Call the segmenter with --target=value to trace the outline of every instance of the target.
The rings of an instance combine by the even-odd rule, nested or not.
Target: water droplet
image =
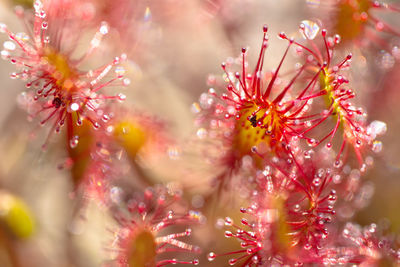
[[[119,101],[123,101],[126,100],[126,96],[124,94],[120,93],[117,95],[117,97]]]
[[[168,147],[167,153],[170,159],[176,160],[179,159],[180,155],[180,152],[178,147],[170,147],[169,149]]]
[[[363,142],[359,139],[357,139],[356,142],[355,146],[358,148],[361,147],[362,143]]]
[[[229,265],[235,265],[237,261],[237,259],[230,259],[229,261]]]
[[[306,3],[312,8],[317,8],[320,4],[320,0],[306,0]]]
[[[131,80],[129,78],[125,78],[125,80],[124,78],[122,82],[123,86],[129,86],[131,84]]]
[[[12,51],[15,50],[16,46],[14,42],[10,41],[6,41],[3,43],[3,47],[8,50]]]
[[[106,122],[110,119],[109,115],[105,114],[102,116],[102,120],[105,122]]]
[[[214,252],[210,252],[207,257],[208,260],[211,261],[212,261],[216,258],[216,254]]]
[[[207,109],[211,107],[214,102],[213,97],[206,93],[202,93],[204,94],[201,94],[199,100],[201,108]]]
[[[310,250],[312,248],[311,244],[307,243],[304,245],[304,249],[306,250]]]
[[[308,145],[310,146],[314,146],[317,142],[314,138],[310,138],[306,140]]]
[[[35,15],[39,16],[43,10],[42,11],[43,6],[42,2],[38,0],[36,0],[33,5],[36,13],[38,13]]]
[[[16,79],[18,77],[17,73],[14,72],[10,74],[10,78],[12,79]]]
[[[396,59],[400,59],[400,50],[399,46],[394,46],[392,49],[392,54]]]
[[[374,140],[376,137],[376,136],[385,134],[387,130],[387,126],[386,123],[381,121],[376,120],[372,122],[371,122],[367,128],[367,134],[371,135],[371,136]]]
[[[203,219],[204,221],[204,216],[198,211],[190,210],[189,212],[189,216],[190,218],[201,222]]]
[[[30,38],[29,37],[26,33],[22,32],[18,32],[20,33],[17,33],[15,37],[17,38],[15,39],[17,39],[24,42],[29,41]]]
[[[331,192],[328,198],[329,201],[333,203],[337,200],[337,198],[336,193]]]
[[[108,24],[107,22],[102,22],[100,27],[99,32],[104,35],[108,33],[109,29]]]
[[[40,18],[45,18],[46,16],[46,14],[44,10],[41,10],[38,15]]]
[[[76,148],[79,142],[79,136],[74,136],[74,138],[73,136],[69,142],[69,144],[72,149]]]
[[[121,200],[122,189],[118,187],[115,186],[111,188],[110,193],[110,197],[113,202],[118,204],[119,203],[120,203],[122,199]]]
[[[374,224],[372,224],[368,227],[368,231],[371,233],[377,232],[376,231],[377,225],[373,223]]]
[[[320,185],[321,179],[317,177],[318,178],[314,178],[313,181],[313,185],[317,187]]]
[[[227,230],[226,232],[225,230],[225,237],[228,238],[233,236],[232,232]]]
[[[379,141],[375,140],[374,142],[373,140],[372,150],[373,152],[378,153],[382,151],[383,145],[381,141]]]
[[[300,25],[300,32],[302,35],[304,39],[313,40],[319,32],[320,28],[318,24],[312,21],[308,20],[303,20]]]
[[[186,236],[190,236],[192,233],[192,229],[189,228],[185,230],[185,234]]]
[[[7,29],[7,28],[6,24],[2,23],[0,23],[0,33],[5,33]]]
[[[233,223],[232,219],[230,217],[226,217],[225,220],[225,225],[227,226],[231,226]]]
[[[297,204],[295,205],[293,210],[296,212],[299,212],[301,207],[299,206],[301,205]]]
[[[144,15],[144,21],[148,22],[149,21],[150,21],[152,17],[151,12],[151,11],[150,7],[146,7]]]
[[[384,23],[380,21],[378,21],[375,25],[376,30],[378,31],[382,31],[385,27]]]
[[[336,168],[340,168],[343,164],[342,160],[338,159],[340,160],[336,160],[334,163],[334,167]]]
[[[6,50],[2,50],[0,53],[1,56],[3,60],[5,60],[9,59],[10,55],[10,52]]]
[[[395,58],[389,53],[385,51],[381,51],[381,53],[379,54],[377,59],[379,67],[380,67],[385,70],[389,70],[390,69],[394,66],[395,62]]]
[[[120,66],[119,66],[115,68],[115,73],[117,76],[118,77],[122,76],[124,75],[126,71],[124,67]]]
[[[199,139],[203,139],[208,136],[206,135],[208,134],[206,129],[205,128],[201,128],[199,129],[198,129],[196,134]]]
[[[191,111],[195,114],[199,113],[201,110],[199,103],[196,102],[192,104],[191,107]]]
[[[287,39],[287,35],[283,32],[282,32],[278,34],[278,37],[282,39]]]
[[[67,111],[71,113],[72,112],[79,110],[79,104],[77,103],[72,103],[69,107]]]
[[[330,142],[329,141],[326,145],[327,150],[328,149],[331,149],[332,147],[332,143]]]
[[[174,213],[173,215],[173,211],[169,211],[167,217],[167,218],[171,220],[172,218],[173,220]]]
[[[335,44],[339,44],[341,41],[341,36],[337,34],[335,34],[334,39]]]

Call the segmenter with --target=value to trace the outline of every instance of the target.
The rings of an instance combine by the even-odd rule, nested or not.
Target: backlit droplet
[[[381,51],[381,53],[379,54],[377,59],[379,67],[380,67],[385,70],[389,70],[390,69],[394,66],[395,62],[395,60],[394,56],[389,53],[385,51]]]
[[[0,23],[0,33],[5,33],[7,29],[7,27],[4,23]]]
[[[378,141],[377,140],[373,141],[373,143],[372,148],[373,152],[378,153],[382,151],[383,146],[381,141]]]
[[[129,78],[125,78],[124,80],[123,78],[123,85],[126,86],[130,85],[131,81]]]
[[[70,110],[73,111],[77,111],[79,108],[79,104],[77,103],[72,103],[70,106]]]
[[[300,207],[301,208],[299,204],[296,204],[294,207],[294,211],[296,212],[300,211]]]
[[[327,148],[330,149],[332,148],[332,143],[330,142],[329,141],[326,145]]]
[[[320,4],[320,0],[306,0],[306,2],[310,7],[315,8],[319,6]]]
[[[212,261],[216,258],[216,254],[214,252],[210,252],[207,257],[208,260],[211,261]]]
[[[376,120],[372,122],[371,122],[367,129],[367,133],[373,138],[377,137],[376,136],[385,134],[387,130],[387,126],[386,123],[381,121]]]
[[[392,49],[392,54],[396,59],[400,59],[400,50],[399,46],[394,46]]]
[[[233,236],[232,232],[227,230],[226,232],[225,230],[225,237],[227,237],[228,238]]]
[[[180,151],[178,147],[170,147],[169,149],[168,147],[167,153],[170,159],[175,160],[179,159],[180,155]]]
[[[42,11],[43,6],[42,2],[38,0],[36,0],[33,5],[36,12],[38,16],[41,14],[43,10]]]
[[[11,51],[14,50],[15,50],[16,46],[14,42],[10,41],[7,41],[3,43],[4,48]]]
[[[144,21],[150,21],[152,16],[151,17],[151,12],[150,7],[146,7],[144,15]]]
[[[102,22],[102,23],[99,30],[101,34],[105,35],[106,34],[108,33],[109,29],[108,24],[106,22]]]
[[[336,160],[334,163],[334,167],[336,168],[340,168],[343,164],[344,163],[340,160]]]
[[[300,32],[302,35],[304,39],[313,40],[316,36],[318,33],[320,28],[318,24],[312,21],[308,20],[303,20],[300,25]]]
[[[79,142],[79,136],[75,136],[70,140],[69,144],[71,148],[76,148]]]
[[[237,260],[238,259],[230,259],[229,262],[230,265],[232,265],[236,264]]]
[[[10,52],[5,50],[2,50],[0,53],[1,57],[3,60],[7,60],[10,56]]]
[[[191,107],[191,111],[195,114],[199,113],[201,110],[199,103],[195,102],[197,103],[193,103]]]
[[[225,225],[227,226],[231,226],[233,223],[232,219],[230,217],[226,217],[225,220]]]
[[[205,139],[203,138],[207,137],[207,130],[203,128],[201,128],[197,130],[197,137],[200,139]]]
[[[110,119],[109,115],[105,114],[102,116],[102,120],[105,122],[106,122]]]
[[[124,67],[120,66],[119,66],[115,68],[115,74],[118,76],[123,76],[125,73],[126,72]]]
[[[20,32],[15,35],[16,39],[17,39],[21,41],[26,42],[30,39],[28,35],[27,34],[23,32]]]
[[[314,138],[310,138],[308,139],[307,140],[307,144],[310,146],[314,146],[317,142]]]
[[[126,98],[127,97],[123,94],[121,93],[117,95],[119,101],[124,101]]]
[[[118,204],[119,203],[120,203],[122,199],[121,197],[122,193],[122,189],[118,187],[115,186],[111,188],[110,193],[110,197],[113,202]]]

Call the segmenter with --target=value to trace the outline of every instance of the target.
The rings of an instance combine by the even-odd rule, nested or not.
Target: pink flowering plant
[[[221,266],[400,266],[400,254],[398,205],[400,184],[392,177],[400,176],[398,151],[400,147],[396,133],[400,128],[397,82],[400,38],[400,3],[365,0],[285,0],[281,2],[252,0],[235,1],[213,0],[176,1],[156,0],[107,1],[103,0],[10,0],[2,3],[0,12],[3,47],[0,54],[5,61],[0,70],[4,81],[1,92],[0,181],[0,265],[16,267],[33,266],[89,266],[154,267],[176,265]],[[383,140],[390,144],[383,151]]]

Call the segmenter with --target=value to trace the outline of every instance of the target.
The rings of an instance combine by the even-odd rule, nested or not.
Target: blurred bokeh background
[[[131,85],[120,90],[128,96],[124,106],[150,113],[165,121],[171,135],[177,140],[176,151],[181,151],[180,142],[191,140],[196,131],[191,106],[208,87],[206,82],[209,74],[221,74],[220,64],[227,58],[239,55],[242,47],[249,47],[249,62],[255,62],[262,37],[262,25],[267,24],[269,28],[270,43],[265,62],[267,68],[272,69],[277,65],[286,46],[286,42],[278,39],[277,34],[282,31],[290,34],[297,34],[299,22],[305,19],[319,21],[316,15],[323,4],[318,1],[292,0],[129,0],[88,0],[80,8],[92,10],[95,15],[102,14],[110,20],[110,34],[105,38],[98,56],[92,60],[101,60],[122,52],[128,53],[127,74],[131,81]],[[22,205],[2,195],[10,194],[23,202],[31,212],[32,224],[24,227],[32,228],[32,233],[27,236],[15,236],[9,233],[9,226],[3,220],[0,224],[0,266],[62,266],[100,266],[111,259],[110,246],[115,225],[106,206],[98,205],[95,200],[84,201],[85,209],[76,216],[77,204],[72,197],[73,186],[67,170],[58,168],[66,160],[62,134],[54,136],[50,139],[51,148],[44,153],[40,148],[49,132],[47,127],[38,127],[38,121],[28,122],[26,112],[17,105],[17,98],[25,90],[23,82],[8,78],[14,67],[7,62],[0,61],[0,217],[7,209],[7,205]],[[370,182],[370,191],[373,195],[369,204],[352,218],[363,226],[373,222],[390,223],[390,230],[395,233],[400,232],[400,104],[400,64],[393,58],[385,59],[392,63],[382,68],[381,54],[369,55],[367,66],[355,73],[352,85],[356,91],[361,87],[359,104],[367,110],[371,121],[378,120],[387,122],[388,131],[381,139],[384,145],[383,151],[374,157],[374,166],[360,178]],[[193,166],[183,170],[170,166],[195,165],[200,156],[194,147],[187,157],[178,153],[177,159],[164,154],[165,161],[161,160],[147,167],[162,181],[196,180],[191,189],[196,193],[196,186],[206,191],[213,170],[200,170],[199,174],[187,173]],[[223,238],[223,231],[214,229],[215,219],[231,214],[237,207],[215,210],[217,216],[209,218],[205,225],[195,228],[195,233],[189,242],[203,247],[200,266],[226,266],[226,258],[209,264],[204,256],[211,250],[217,251],[229,246]],[[0,21],[5,23],[15,32],[24,30],[23,23],[14,14],[15,5],[23,5],[27,10],[32,1],[0,0]],[[90,36],[95,31],[89,30],[80,34]],[[0,40],[6,42],[7,36],[2,34]],[[129,175],[120,179],[132,179]]]

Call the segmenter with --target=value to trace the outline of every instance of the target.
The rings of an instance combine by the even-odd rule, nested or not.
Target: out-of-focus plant
[[[182,264],[196,265],[288,266],[350,265],[373,266],[400,265],[400,252],[398,239],[383,222],[362,227],[354,219],[354,214],[370,202],[373,191],[372,182],[362,178],[374,165],[374,157],[384,148],[378,138],[387,131],[386,123],[375,118],[374,110],[367,110],[375,119],[368,123],[364,100],[368,95],[357,71],[370,62],[378,49],[390,50],[390,69],[399,55],[396,38],[400,35],[396,25],[400,9],[397,4],[367,0],[305,1],[299,6],[317,11],[301,22],[298,33],[279,33],[277,43],[284,53],[269,52],[275,42],[269,38],[267,25],[263,27],[261,46],[253,60],[251,47],[242,48],[240,55],[222,62],[222,75],[210,74],[207,81],[210,87],[191,108],[195,113],[196,140],[175,125],[183,119],[158,112],[157,105],[143,104],[139,93],[147,93],[153,85],[152,100],[169,87],[160,86],[159,79],[167,80],[185,74],[186,66],[161,63],[172,55],[160,56],[158,43],[165,39],[175,46],[179,39],[169,40],[168,34],[179,32],[176,22],[195,21],[192,25],[210,27],[214,23],[220,26],[219,32],[233,48],[238,37],[246,14],[260,4],[255,0],[243,1],[201,0],[183,3],[175,0],[156,1],[36,0],[17,2],[16,15],[24,23],[24,32],[13,32],[14,25],[0,24],[0,31],[6,38],[0,56],[16,68],[10,76],[23,82],[27,89],[18,96],[18,105],[27,111],[29,120],[38,120],[48,131],[47,137],[40,139],[46,151],[40,151],[39,164],[30,164],[28,168],[57,169],[49,163],[52,156],[60,160],[58,174],[70,176],[71,197],[76,199],[72,216],[66,216],[68,227],[66,238],[67,264],[57,254],[55,262],[59,266],[82,263],[74,253],[79,252],[90,258],[89,253],[74,249],[73,238],[86,231],[85,225],[101,226],[105,243],[96,255],[102,255],[101,266],[149,267]],[[18,245],[34,238],[41,225],[22,198],[2,189],[0,193],[0,239],[14,266],[20,266]],[[128,79],[132,66],[143,67],[140,72],[150,80],[149,88],[139,85],[141,81]],[[90,219],[90,203],[108,219],[109,227]],[[199,174],[187,167],[195,157],[194,164],[209,166]],[[129,87],[139,95],[115,93],[116,88]],[[171,101],[159,101],[172,110],[178,98],[174,94]],[[198,183],[208,183],[208,191],[197,190]],[[275,56],[279,59],[274,68],[269,67]],[[118,57],[110,56],[121,50],[127,50]],[[213,232],[225,229],[224,237]],[[194,83],[184,86],[189,93]],[[215,215],[223,217],[214,224]],[[60,139],[53,133],[64,133]],[[186,45],[190,37],[181,40]]]

